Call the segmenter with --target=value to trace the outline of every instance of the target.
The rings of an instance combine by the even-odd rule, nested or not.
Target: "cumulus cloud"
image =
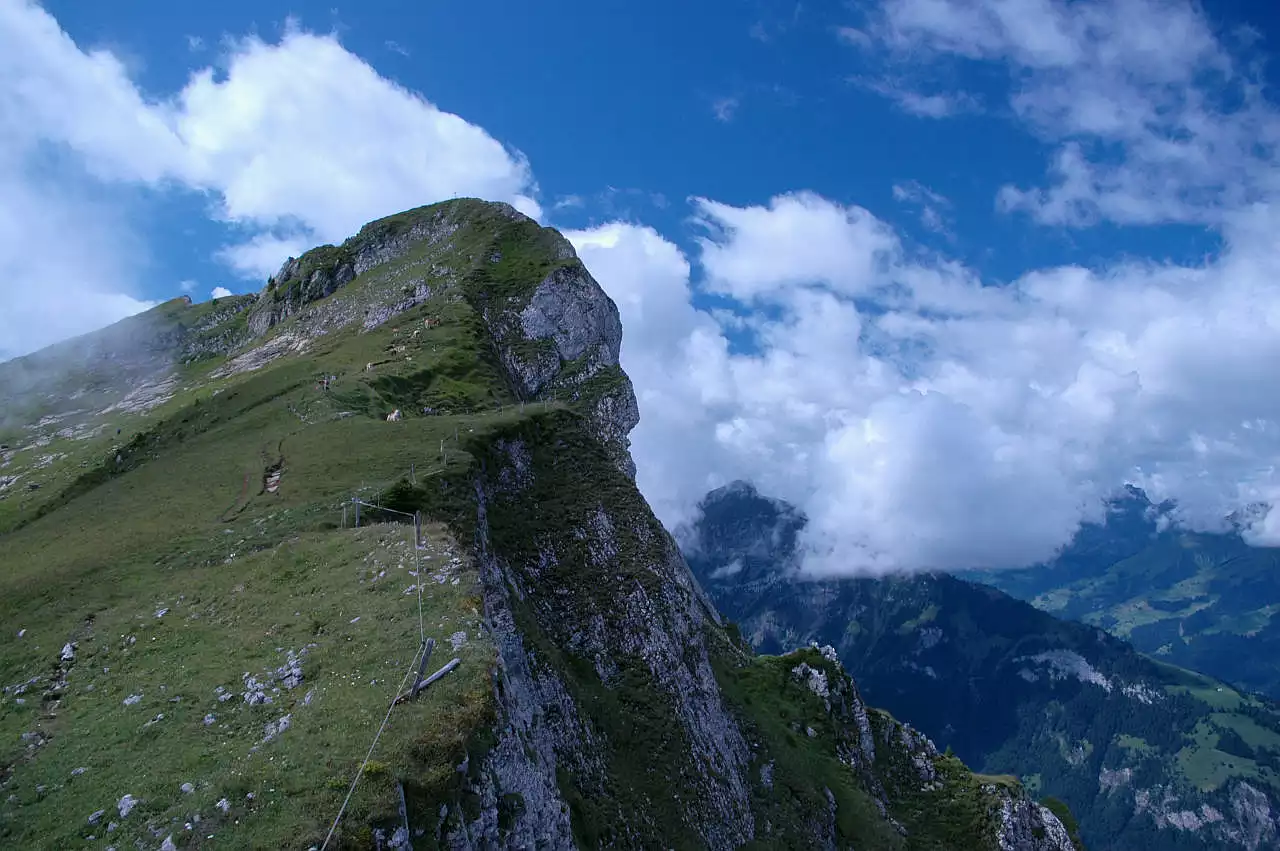
[[[728,347],[719,324],[711,316],[693,307],[689,262],[678,248],[651,228],[616,221],[594,229],[564,232],[583,261],[618,305],[623,325],[622,362],[636,389],[643,425],[632,434],[632,453],[637,463],[637,482],[651,505],[663,520],[685,516],[706,492],[724,481],[717,468],[727,459],[722,448],[706,437],[715,422],[732,417],[735,400],[726,390],[723,373],[728,364]],[[684,434],[688,439],[672,440],[673,436]]]
[[[699,239],[702,266],[706,269],[709,289],[748,302],[800,284],[821,283],[846,294],[855,294],[868,288],[876,279],[888,254],[896,249],[896,238],[892,230],[861,207],[844,208],[810,192],[774,197],[768,207],[755,206],[740,208],[702,198],[694,199],[695,220],[706,234]]]
[[[277,43],[251,37],[228,42],[216,66],[196,70],[180,91],[158,96],[143,95],[119,60],[107,50],[86,51],[74,43],[47,12],[32,3],[15,2],[0,7],[0,129],[29,145],[53,146],[69,154],[98,180],[204,192],[213,200],[212,215],[250,234],[244,241],[230,246],[220,256],[244,276],[258,278],[305,245],[342,240],[365,222],[394,211],[457,196],[472,195],[509,202],[535,218],[541,215],[531,172],[525,158],[476,126],[383,77],[333,37],[309,33],[290,23]]]
[[[602,284],[617,299],[625,326],[623,364],[637,385],[643,418],[633,437],[641,487],[666,524],[675,524],[710,486],[741,477],[801,506],[812,518],[806,542],[811,570],[851,572],[1022,565],[1050,557],[1126,480],[1147,489],[1154,499],[1177,498],[1179,520],[1196,528],[1217,528],[1228,513],[1244,504],[1280,499],[1280,481],[1272,462],[1280,446],[1280,400],[1268,392],[1280,354],[1280,262],[1267,237],[1280,213],[1261,209],[1236,231],[1224,257],[1196,268],[1138,263],[1098,271],[1073,266],[1034,271],[1007,286],[991,286],[959,263],[910,257],[898,247],[891,230],[867,211],[803,193],[774,198],[767,206],[742,208],[696,200],[697,216],[711,226],[699,244],[692,275],[743,307],[729,320],[694,308],[689,262],[674,245],[647,228],[619,223],[568,235]],[[1280,542],[1264,519],[1248,532],[1256,542]],[[735,349],[729,340],[745,330],[756,344]]]
[[[997,201],[1004,210],[1026,212],[1045,224],[1085,226],[1104,219],[1123,224],[1153,224],[1171,221],[1216,225],[1241,206],[1273,197],[1278,187],[1273,151],[1280,140],[1280,121],[1265,97],[1263,79],[1244,42],[1232,45],[1218,38],[1200,6],[1190,0],[1032,0],[882,0],[855,38],[841,38],[891,69],[905,68],[954,80],[966,79],[956,68],[968,63],[1007,68],[1009,110],[1054,149],[1048,186],[1002,186]],[[952,90],[947,97],[966,97],[964,90]]]
[[[368,221],[393,211],[463,194],[510,201],[527,214],[540,216],[528,162],[477,127],[391,82],[332,38],[292,29],[275,45],[251,37],[236,43],[220,75],[210,68],[197,73],[170,106],[172,128],[184,143],[179,175],[196,186],[212,190],[221,197],[221,215],[234,222],[276,226],[286,223],[300,224],[307,234],[326,241],[340,240]]]
[[[218,286],[211,291],[211,297],[216,299],[229,297],[233,295],[232,291],[224,287]]]

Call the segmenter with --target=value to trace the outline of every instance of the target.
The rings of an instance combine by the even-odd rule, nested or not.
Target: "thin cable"
[[[405,685],[413,674],[424,645],[420,645],[402,681],[400,688],[396,690],[386,714],[361,765],[356,772],[345,799],[321,847],[321,851],[325,851],[335,832],[349,802],[379,739],[388,722],[397,700],[403,692]]]
[[[420,640],[424,647],[426,643],[422,588],[423,582],[421,564],[421,559],[417,536],[417,528],[415,524],[414,542],[415,568],[417,582],[418,608],[420,631]]]

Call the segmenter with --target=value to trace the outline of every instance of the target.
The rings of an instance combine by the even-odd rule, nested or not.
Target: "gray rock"
[[[1066,829],[1048,808],[1024,798],[1016,799],[1006,790],[1001,789],[990,793],[999,796],[999,826],[997,840],[1000,851],[1074,851],[1074,846]]]
[[[118,811],[121,818],[127,817],[140,801],[130,794],[126,794],[118,801],[117,806]]]
[[[581,263],[557,267],[536,288],[514,321],[509,312],[486,311],[485,320],[498,345],[500,359],[525,400],[552,399],[582,403],[595,432],[624,474],[634,480],[635,468],[629,453],[629,433],[639,421],[639,409],[630,380],[619,367],[622,327],[617,307]]]

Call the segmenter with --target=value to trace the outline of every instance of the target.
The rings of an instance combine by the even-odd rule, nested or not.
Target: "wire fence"
[[[421,511],[407,512],[380,505],[379,492],[372,503],[355,496],[343,504],[345,528],[348,505],[352,509],[355,528],[360,526],[362,508],[386,515],[408,518],[413,524],[414,565],[420,644],[396,691],[365,755],[351,781],[344,799],[319,851],[326,851],[336,834],[347,808],[397,705],[416,699],[422,691],[460,666],[461,659],[455,657],[434,673],[426,677],[426,668],[435,646],[435,639],[427,637],[425,626],[424,584],[421,554],[426,542],[423,535]],[[408,832],[408,817],[402,785],[398,784],[400,792],[399,811],[404,831]],[[416,481],[416,471],[411,464],[409,475],[411,481]]]

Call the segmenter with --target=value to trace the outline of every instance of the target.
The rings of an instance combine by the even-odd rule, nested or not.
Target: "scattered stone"
[[[456,651],[467,644],[468,640],[467,632],[463,631],[457,631],[449,637],[449,641],[453,650]]]
[[[181,784],[180,789],[184,794],[190,794],[194,792],[194,788],[193,784],[189,782],[184,782],[186,783]]]
[[[143,696],[135,694],[127,697],[122,701],[124,706],[128,706],[135,705],[141,701],[142,697]]]
[[[160,608],[155,613],[155,618],[161,618],[169,612],[169,608]]]
[[[79,767],[71,771],[71,776],[79,776],[85,773],[87,769],[84,767]]]
[[[177,847],[174,843],[171,835],[168,835],[160,847],[160,851],[177,851]]]
[[[263,742],[267,742],[271,740],[288,729],[291,725],[291,714],[286,714],[276,721],[268,722],[264,727],[264,737]]]
[[[118,829],[119,825],[116,821],[110,821],[106,829],[108,833],[111,833]]]
[[[356,616],[356,617],[350,620],[349,622],[350,624],[354,624],[358,622],[360,620],[360,616]]]
[[[229,812],[230,806],[229,801],[224,797],[217,802],[215,806],[221,811],[225,814]]]
[[[311,703],[314,696],[314,689],[310,689],[304,697],[302,702],[304,706],[309,706]]]
[[[72,643],[67,642],[62,649],[60,657],[61,661],[68,662],[74,660],[74,648]]]
[[[244,701],[250,705],[259,705],[269,700],[266,694],[265,685],[255,677],[246,671],[243,676],[244,691],[243,696]]]
[[[216,716],[210,713],[205,715],[203,719],[203,723],[205,726],[209,726],[213,725],[216,721]]]
[[[25,628],[18,630],[17,637],[22,639],[25,635],[27,631]]]
[[[118,811],[121,818],[125,818],[140,801],[130,794],[125,794],[119,801],[117,805]]]
[[[88,824],[97,824],[100,819],[105,815],[105,809],[101,809],[91,814],[88,818]]]

